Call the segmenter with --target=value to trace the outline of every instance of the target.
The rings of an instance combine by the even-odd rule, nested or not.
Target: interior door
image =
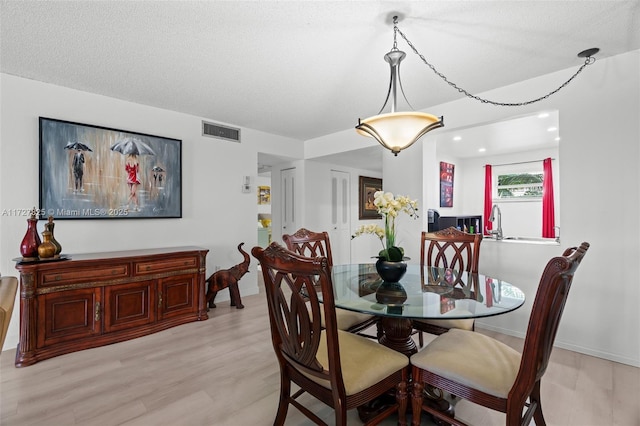
[[[350,175],[346,172],[331,170],[331,224],[329,233],[331,242],[332,254],[334,264],[347,264],[351,262],[350,249],[350,184]]]
[[[295,168],[282,170],[281,175],[282,201],[281,200],[282,212],[282,216],[281,220],[282,226],[282,234],[291,234],[295,233],[297,229],[296,225],[295,192]]]

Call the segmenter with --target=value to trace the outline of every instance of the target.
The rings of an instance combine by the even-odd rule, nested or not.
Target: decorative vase
[[[395,283],[399,282],[402,278],[406,272],[407,268],[406,262],[402,261],[389,261],[379,258],[376,264],[376,269],[381,278],[386,282]]]
[[[51,243],[53,243],[56,248],[55,255],[57,257],[60,255],[62,248],[60,243],[55,239],[54,232],[54,228],[55,224],[53,221],[53,217],[49,215],[48,220],[48,221],[45,225],[45,230],[49,231],[51,234]]]
[[[35,208],[33,209],[29,219],[27,219],[28,227],[20,246],[20,252],[23,258],[27,259],[32,258],[38,258],[38,248],[41,243],[41,241],[37,231],[37,224],[38,220],[35,213]]]
[[[51,231],[46,230],[42,233],[44,241],[39,246],[37,250],[39,258],[43,259],[54,258],[56,250],[56,246],[51,242]]]
[[[400,305],[405,302],[407,298],[407,294],[405,289],[401,283],[397,282],[393,282],[383,281],[379,286],[376,291],[376,301],[379,303],[389,305]]]

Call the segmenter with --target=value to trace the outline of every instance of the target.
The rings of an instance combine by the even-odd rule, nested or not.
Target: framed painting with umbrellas
[[[181,140],[91,125],[41,117],[39,121],[40,147],[39,203],[42,214],[57,219],[112,219],[135,218],[182,218],[182,187]]]

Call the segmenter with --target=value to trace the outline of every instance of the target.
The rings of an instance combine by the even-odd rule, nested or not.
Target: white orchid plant
[[[404,248],[396,246],[396,233],[395,220],[402,211],[414,219],[418,217],[417,212],[417,200],[411,200],[409,197],[400,195],[396,196],[389,192],[377,191],[374,195],[374,204],[377,208],[377,212],[384,217],[385,224],[384,229],[376,224],[362,225],[356,229],[352,239],[363,234],[374,234],[380,239],[383,249],[379,252],[378,257],[388,261],[401,261],[404,257]]]

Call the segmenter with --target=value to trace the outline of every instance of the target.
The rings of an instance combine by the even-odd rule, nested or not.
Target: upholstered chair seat
[[[474,330],[474,319],[438,319],[436,320],[414,320],[414,326],[416,322],[417,323],[423,324],[422,328],[425,328],[430,325],[434,327],[438,327],[443,328],[448,330],[453,328],[472,331]]]
[[[521,359],[521,354],[512,348],[498,341],[480,333],[453,328],[435,339],[421,351],[411,357],[412,365],[458,382],[463,385],[502,398],[506,398],[516,379]]]
[[[388,348],[372,340],[364,338],[342,330],[338,330],[338,338],[340,349],[340,360],[342,367],[342,372],[346,395],[353,395],[375,385],[387,377],[409,365],[409,359],[404,354]],[[326,339],[326,333],[323,331],[316,357],[322,366],[328,370],[328,357]],[[308,375],[309,378],[329,389],[331,388],[330,382]]]

